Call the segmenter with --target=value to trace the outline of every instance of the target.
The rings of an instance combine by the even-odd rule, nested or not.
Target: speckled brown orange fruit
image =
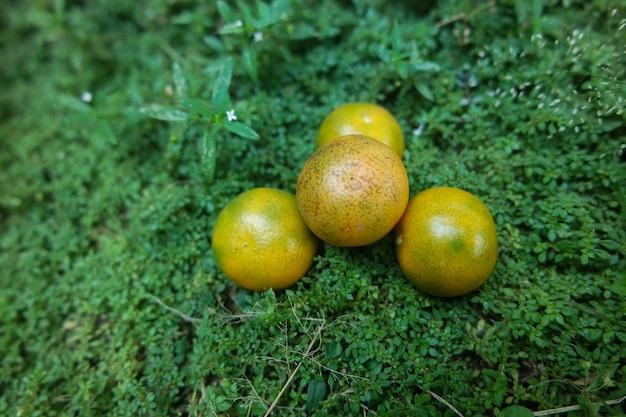
[[[367,245],[377,241],[391,231],[402,215],[408,202],[409,189],[407,172],[399,156],[388,146],[372,138],[361,135],[346,135],[319,147],[306,162],[297,180],[296,198],[300,212],[306,223],[313,232],[324,241],[337,246],[353,247]]]
[[[405,212],[396,227],[396,253],[399,264],[405,275],[415,286],[423,291],[436,296],[449,297],[464,295],[480,287],[490,276],[495,266],[498,247],[498,242],[495,223],[489,210],[481,200],[469,192],[454,187],[436,187],[421,192],[410,200]]]
[[[405,147],[404,139],[401,127],[395,117],[387,110],[381,106],[373,103],[355,102],[357,103],[347,103],[334,108],[324,119],[319,128],[317,136],[317,145],[321,146],[341,136],[352,134],[358,134],[368,136],[381,142],[389,146],[402,158]]]

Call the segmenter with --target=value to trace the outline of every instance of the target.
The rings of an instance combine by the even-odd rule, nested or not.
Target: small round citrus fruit
[[[404,214],[396,227],[396,253],[399,264],[406,277],[419,289],[436,296],[451,297],[463,295],[476,289],[486,281],[495,267],[498,247],[496,227],[490,211],[481,200],[472,194],[461,189],[449,187],[437,187],[423,191],[410,200]]]
[[[408,201],[409,187],[406,169],[398,155],[389,147],[369,137],[361,135],[346,135],[319,147],[310,157],[304,166],[297,181],[296,198],[301,213],[309,228],[321,239],[333,245],[349,247],[362,246],[375,242],[391,231],[403,213]]]
[[[352,134],[358,134],[368,136],[377,140],[389,146],[402,158],[405,146],[401,128],[395,117],[386,109],[378,105],[370,103],[347,103],[333,109],[326,117],[320,125],[317,136],[317,146],[320,146],[333,140],[341,136]]]
[[[213,230],[212,241],[213,252],[218,265],[231,280],[242,287],[256,291],[287,288],[297,282],[309,270],[318,246],[318,239],[308,228],[300,215],[294,195],[285,191],[271,188],[256,188],[244,192],[229,202],[220,213]]]

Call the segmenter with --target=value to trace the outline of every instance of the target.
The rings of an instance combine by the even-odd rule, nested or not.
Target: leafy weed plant
[[[0,414],[30,416],[262,416],[527,415],[532,411],[594,416],[624,414],[626,388],[626,267],[626,177],[625,173],[626,9],[619,1],[517,1],[415,2],[282,0],[217,2],[151,0],[138,5],[119,0],[57,1],[15,2],[0,16],[2,58],[0,212]],[[314,148],[317,126],[333,107],[349,101],[374,101],[390,109],[404,129],[407,145],[404,157],[413,194],[438,184],[463,188],[480,197],[492,211],[498,227],[500,250],[495,273],[480,290],[456,299],[431,298],[410,286],[396,264],[391,235],[367,247],[349,249],[323,245],[310,272],[290,290],[253,293],[237,288],[220,272],[211,254],[211,230],[221,208],[233,197],[251,187],[268,186],[294,191],[298,172]]]

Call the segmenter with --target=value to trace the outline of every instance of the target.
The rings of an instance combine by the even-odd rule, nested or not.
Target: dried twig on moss
[[[581,406],[577,405],[572,405],[574,406],[569,406],[551,409],[537,411],[533,413],[536,416],[542,416],[558,414],[581,410]],[[626,394],[620,398],[612,400],[608,400],[606,401],[593,403],[594,406],[607,406],[616,405],[626,401]]]
[[[174,308],[169,306],[166,304],[161,300],[155,296],[151,297],[161,306],[167,310],[175,314],[185,321],[188,322],[193,323],[197,323],[201,322],[201,319],[189,316]]]
[[[318,340],[324,327],[325,322],[323,322],[318,328],[315,334],[311,340],[306,350],[302,355],[302,359],[291,373],[277,396],[272,403],[264,416],[264,417],[268,417],[272,412],[278,403],[278,402],[290,384],[300,368],[306,358],[310,355]]]
[[[460,417],[464,417],[464,415],[450,403],[442,397],[430,390],[425,391],[438,401],[445,405],[457,415]]]

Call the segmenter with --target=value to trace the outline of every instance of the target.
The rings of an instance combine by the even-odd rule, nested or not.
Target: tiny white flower
[[[83,91],[80,97],[83,102],[89,103],[91,102],[93,98],[93,94],[89,91]]]
[[[227,118],[228,122],[237,120],[237,116],[235,114],[235,110],[233,109],[226,111]]]
[[[421,136],[421,135],[423,132],[425,127],[424,123],[420,123],[420,125],[416,128],[413,130],[412,134],[417,137]]]
[[[236,27],[240,27],[244,25],[243,24],[242,20],[238,19],[239,20],[235,21],[235,25]]]
[[[261,31],[255,31],[253,35],[253,38],[255,42],[259,42],[263,40],[263,32]]]

